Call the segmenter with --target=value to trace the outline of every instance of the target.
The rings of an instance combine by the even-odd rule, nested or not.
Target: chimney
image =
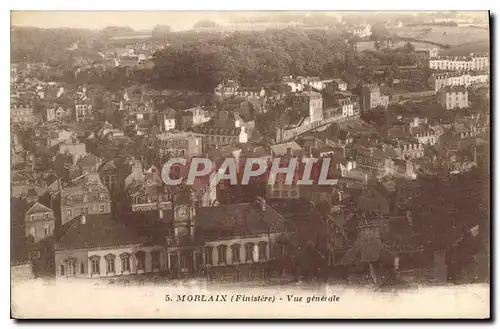
[[[159,211],[159,218],[162,219],[163,219],[163,211],[161,208]]]

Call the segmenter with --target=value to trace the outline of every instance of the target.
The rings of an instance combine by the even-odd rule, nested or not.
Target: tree
[[[153,28],[152,35],[153,40],[165,40],[166,36],[170,34],[171,32],[171,27],[167,25],[157,25]]]
[[[193,28],[214,28],[220,25],[210,20],[205,19],[197,22],[193,25]]]
[[[413,45],[413,44],[409,43],[411,42],[406,42],[403,48],[406,53],[413,53],[415,49]]]
[[[386,74],[386,80],[388,84],[392,86],[394,82],[394,71],[391,67],[387,69]]]

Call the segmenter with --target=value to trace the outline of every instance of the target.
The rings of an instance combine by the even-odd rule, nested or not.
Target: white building
[[[446,56],[442,56],[429,59],[429,69],[439,70],[464,71],[478,71],[485,70],[489,68],[489,59],[486,55],[482,55],[476,54],[471,53],[470,56],[462,56],[458,57]]]
[[[489,81],[489,74],[460,73],[455,73],[449,72],[447,73],[432,74],[428,79],[429,85],[436,92],[442,88],[448,86],[464,86],[467,88],[473,85],[480,83],[485,83]]]

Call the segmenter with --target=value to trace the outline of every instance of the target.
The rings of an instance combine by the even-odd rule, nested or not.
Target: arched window
[[[106,273],[115,273],[115,255],[111,254],[107,254],[105,257],[106,263]]]
[[[232,262],[233,263],[239,263],[240,261],[240,248],[241,248],[240,244],[234,244],[231,246]]]
[[[253,255],[254,251],[254,243],[248,243],[246,244],[245,245],[245,260],[246,262],[253,261],[254,259]]]
[[[159,250],[154,250],[156,251],[151,251],[152,267],[153,270],[160,269],[160,254],[161,254]]]
[[[76,259],[72,258],[67,260],[68,268],[68,275],[71,276],[75,276],[76,274]]]
[[[259,260],[266,260],[267,258],[267,242],[263,241],[262,241],[258,243],[259,256]]]
[[[121,261],[121,268],[122,272],[126,271],[130,271],[130,254],[126,253],[124,253],[120,255]]]
[[[205,250],[205,261],[206,265],[212,265],[213,263],[213,248],[211,247],[206,247]]]
[[[91,258],[90,256],[91,266],[91,274],[100,274],[100,257],[98,256],[92,256]]]
[[[145,253],[144,251],[140,251],[135,254],[136,260],[137,271],[138,270],[145,270]]]
[[[227,246],[225,245],[220,245],[217,247],[218,251],[218,262],[219,264],[223,263],[227,263]]]

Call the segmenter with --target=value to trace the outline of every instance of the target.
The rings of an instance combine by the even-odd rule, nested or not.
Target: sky
[[[76,28],[99,29],[109,26],[129,26],[136,30],[143,30],[152,29],[155,25],[160,24],[169,25],[174,31],[190,29],[195,22],[202,19],[210,19],[222,24],[227,19],[228,13],[212,12],[171,12],[154,11],[146,12],[108,12],[102,11],[98,12],[82,11],[13,11],[11,15],[11,24],[15,26],[26,26],[46,28],[54,28],[63,27]]]
[[[55,28],[62,27],[96,29],[101,29],[107,26],[129,26],[136,30],[151,30],[155,25],[160,24],[168,25],[175,31],[191,29],[194,23],[203,19],[208,19],[216,22],[222,25],[227,24],[231,18],[238,16],[248,16],[268,15],[270,12],[262,11],[247,12],[215,11],[12,11],[11,16],[11,24],[15,26],[26,26],[46,28]],[[331,14],[347,13],[345,12],[325,12]],[[362,12],[366,14],[371,12]],[[488,12],[482,12],[483,15]]]

